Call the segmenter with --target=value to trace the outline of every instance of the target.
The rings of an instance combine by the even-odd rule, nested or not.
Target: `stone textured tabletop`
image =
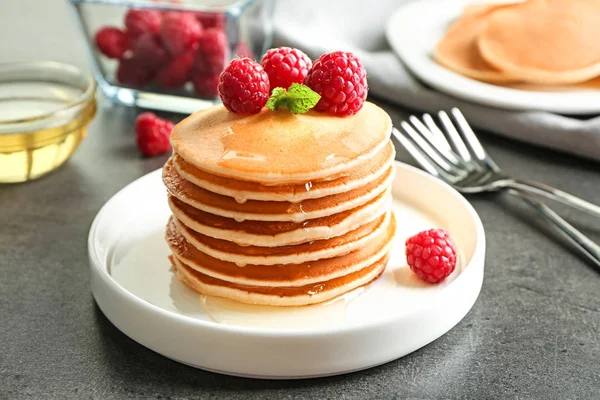
[[[103,102],[86,139],[72,159],[60,169],[38,181],[0,187],[0,399],[27,398],[151,398],[162,399],[205,398],[490,398],[597,399],[600,392],[600,274],[580,259],[524,205],[514,199],[491,195],[469,198],[483,220],[488,242],[485,277],[480,297],[464,320],[440,339],[402,359],[369,370],[336,377],[299,381],[265,381],[222,376],[181,365],[140,346],[116,329],[95,306],[88,280],[86,238],[92,220],[102,204],[129,182],[161,166],[166,158],[141,159],[134,145],[132,127],[136,112]],[[83,45],[74,28],[64,1],[3,1],[0,5],[0,46],[3,61],[51,59],[87,67]],[[490,153],[509,173],[554,185],[600,204],[600,165],[490,136],[481,135]],[[600,243],[600,221],[557,206],[561,213]],[[383,104],[397,123],[407,112]],[[409,161],[408,156],[400,150],[399,159]]]

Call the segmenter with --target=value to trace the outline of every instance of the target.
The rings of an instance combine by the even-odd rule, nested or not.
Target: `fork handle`
[[[518,179],[501,179],[493,184],[498,188],[508,188],[535,195],[540,195],[585,212],[598,218],[600,218],[600,207],[594,204],[579,198],[573,195],[550,186],[538,182]]]
[[[508,190],[508,193],[521,198],[536,210],[551,223],[552,223],[559,233],[565,238],[587,258],[591,261],[596,268],[600,270],[600,246],[595,243],[590,239],[566,221],[547,206],[520,190]]]

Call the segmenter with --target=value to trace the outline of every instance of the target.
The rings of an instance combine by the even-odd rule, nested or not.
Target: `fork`
[[[393,135],[425,170],[449,184],[461,193],[471,194],[503,190],[522,199],[535,209],[555,227],[557,231],[596,266],[600,269],[600,247],[543,203],[536,199],[533,195],[541,195],[600,218],[600,207],[568,193],[544,184],[532,181],[511,178],[503,172],[486,152],[461,112],[456,107],[450,111],[454,119],[454,124],[445,111],[438,112],[441,129],[429,114],[424,114],[422,120],[414,116],[409,116],[409,122],[403,121],[400,125],[404,133],[394,127]]]

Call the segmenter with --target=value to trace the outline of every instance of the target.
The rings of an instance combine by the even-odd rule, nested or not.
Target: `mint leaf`
[[[277,110],[282,104],[285,100],[287,93],[285,89],[280,87],[278,87],[273,89],[271,96],[268,100],[265,106],[267,108],[273,110]]]
[[[290,111],[295,114],[305,113],[311,109],[317,104],[321,97],[318,93],[315,92],[307,86],[297,83],[293,83],[287,91],[280,87],[273,89],[272,94],[265,106],[272,110],[277,110],[280,108],[286,108]]]

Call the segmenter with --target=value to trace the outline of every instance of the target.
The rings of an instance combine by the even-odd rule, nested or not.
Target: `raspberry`
[[[226,60],[228,57],[228,47],[227,38],[225,34],[222,30],[214,28],[204,30],[204,33],[200,39],[195,59],[195,68],[204,75],[214,75],[221,72],[225,65]]]
[[[192,70],[194,55],[192,51],[189,51],[178,56],[169,61],[168,63],[159,70],[156,80],[162,86],[166,88],[179,88],[185,84],[189,80]]]
[[[130,40],[134,40],[145,33],[157,34],[160,32],[161,20],[161,16],[160,12],[153,10],[137,10],[131,9],[126,13],[125,20],[125,26],[127,30],[127,34]]]
[[[140,36],[135,42],[132,47],[132,57],[147,69],[152,71],[156,71],[167,61],[168,57],[166,50],[164,49],[158,36],[146,33]]]
[[[118,28],[108,26],[110,27],[104,27],[97,31],[95,38],[96,45],[102,54],[108,57],[117,59],[122,57],[129,45],[128,39],[125,33]]]
[[[456,264],[456,248],[448,232],[441,229],[433,229],[420,232],[416,235],[409,238],[406,242],[406,254],[407,262],[413,272],[422,280],[429,283],[438,283],[442,281],[454,271]]]
[[[225,25],[225,19],[224,14],[220,13],[216,13],[196,12],[195,16],[205,29],[216,28],[224,29]]]
[[[267,74],[260,65],[248,58],[237,58],[230,62],[221,75],[218,90],[224,105],[230,112],[252,114],[260,112],[268,100],[270,92],[269,80]]]
[[[202,26],[198,20],[191,14],[182,12],[168,12],[163,17],[161,27],[161,38],[164,45],[171,55],[176,56],[187,51],[195,48],[202,34]]]
[[[150,112],[146,112],[139,115],[136,120],[135,126],[136,142],[139,149],[144,156],[152,156],[168,152],[171,148],[169,138],[174,125],[172,122],[158,117],[154,114]]]
[[[116,73],[116,78],[121,84],[133,87],[142,87],[148,84],[153,80],[155,73],[153,70],[149,70],[143,63],[132,57],[124,58],[120,60]]]
[[[318,111],[345,116],[354,114],[360,110],[367,96],[368,88],[366,78],[366,71],[357,57],[350,53],[335,51],[321,56],[315,61],[305,81],[306,85],[322,96],[314,109]]]
[[[269,77],[270,85],[271,88],[282,87],[287,89],[292,83],[303,83],[311,67],[312,63],[309,57],[300,50],[287,47],[282,47],[268,50],[261,60],[261,64]]]
[[[220,74],[209,76],[211,75],[196,75],[191,78],[194,88],[197,93],[200,97],[210,98],[214,98],[218,96],[218,88],[220,80]]]

